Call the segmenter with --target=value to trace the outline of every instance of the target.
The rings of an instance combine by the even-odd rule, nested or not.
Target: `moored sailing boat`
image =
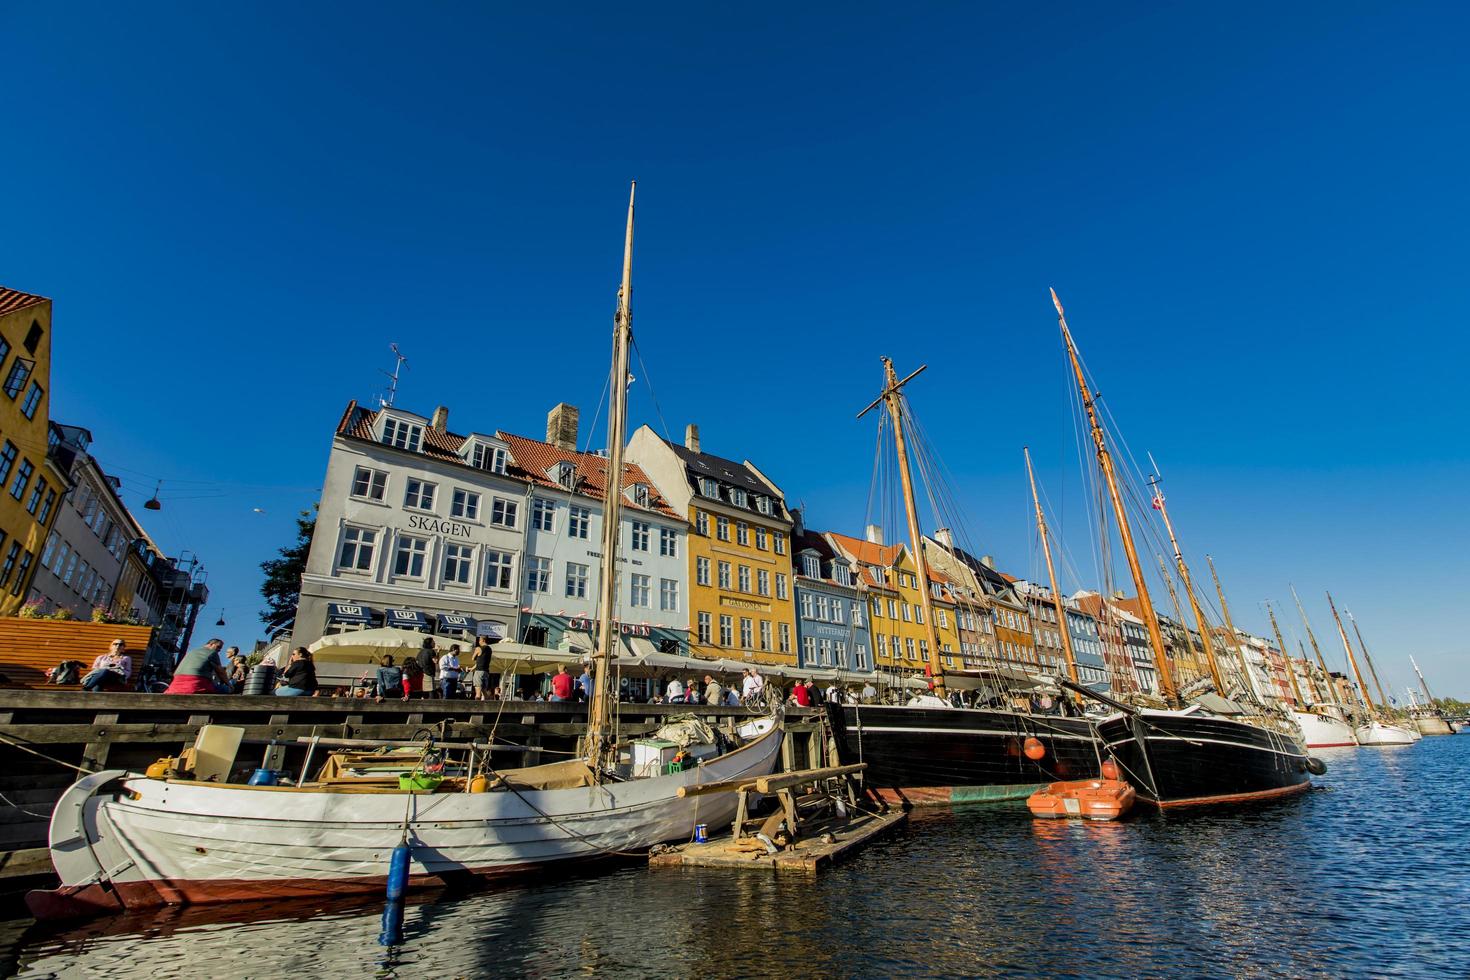
[[[1359,744],[1365,746],[1382,746],[1410,744],[1420,739],[1419,733],[1389,723],[1382,718],[1360,671],[1355,654],[1346,634],[1332,598],[1329,592],[1327,598],[1359,692],[1367,711],[1367,722],[1355,729],[1355,736]]]
[[[1317,702],[1304,711],[1294,711],[1293,716],[1303,733],[1308,748],[1358,746],[1353,727],[1348,721],[1343,705],[1339,702],[1332,679],[1332,675],[1328,668],[1299,597],[1292,586],[1291,591],[1326,684],[1330,703]]]
[[[294,785],[248,785],[227,782],[238,741],[213,766],[221,781],[208,781],[199,760],[152,776],[113,770],[86,776],[69,789],[55,807],[50,830],[50,850],[62,887],[26,897],[37,918],[52,918],[146,906],[380,891],[388,874],[390,853],[407,844],[409,885],[445,884],[468,878],[516,875],[544,867],[645,850],[655,844],[690,834],[696,819],[713,827],[731,821],[736,805],[733,793],[681,798],[684,786],[770,774],[778,764],[782,730],[779,712],[729,736],[693,723],[683,729],[682,755],[698,764],[640,760],[633,750],[625,754],[613,736],[611,674],[618,628],[614,620],[621,533],[619,479],[609,478],[605,502],[595,680],[585,740],[585,757],[547,765],[496,771],[486,746],[460,745],[469,755],[457,772],[446,768],[444,756],[431,745],[406,757],[333,753],[317,778]],[[630,193],[621,289],[615,321],[608,437],[608,473],[623,474],[629,352],[633,199]]]
[[[920,531],[906,436],[910,424],[901,390],[923,367],[899,381],[890,360],[885,356],[883,393],[858,416],[883,404],[891,421],[908,531],[918,569],[922,615],[929,635],[927,672],[931,678],[932,693],[911,698],[905,705],[858,704],[826,705],[842,763],[866,762],[865,783],[874,789],[899,791],[909,800],[940,801],[1020,799],[1047,783],[1095,776],[1100,763],[1091,722],[1084,717],[1012,710],[996,707],[958,707],[945,697],[945,674],[929,587],[929,565]],[[1078,676],[1065,624],[1066,657],[1073,680]]]
[[[1410,713],[1412,721],[1422,735],[1446,735],[1455,734],[1457,730],[1450,721],[1446,719],[1429,690],[1426,679],[1412,655],[1410,661],[1423,689],[1427,702],[1426,707],[1413,709]]]
[[[1111,453],[1061,303],[1052,291],[1061,331],[1093,440],[1098,468],[1106,485],[1118,534],[1123,546],[1154,655],[1166,710],[1141,708],[1077,689],[1112,706],[1117,713],[1096,723],[1103,750],[1112,755],[1144,801],[1160,807],[1261,800],[1303,792],[1310,787],[1310,771],[1326,771],[1292,736],[1263,724],[1251,724],[1211,714],[1198,705],[1183,706],[1138,557]]]

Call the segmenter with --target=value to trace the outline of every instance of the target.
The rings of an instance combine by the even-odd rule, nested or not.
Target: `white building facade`
[[[370,410],[351,403],[334,434],[316,525],[301,589],[292,642],[305,645],[325,634],[373,626],[396,626],[468,641],[477,631],[511,637],[517,634],[522,561],[529,510],[530,483],[514,476],[508,446],[496,436],[477,433],[463,436],[447,432],[448,409],[438,408],[429,419],[392,407]]]

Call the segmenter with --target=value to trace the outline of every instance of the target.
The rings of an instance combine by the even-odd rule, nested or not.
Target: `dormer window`
[[[554,469],[554,478],[558,484],[568,489],[574,489],[576,480],[576,467],[571,461],[560,461]]]
[[[747,506],[747,495],[744,490],[737,488],[731,488],[731,501],[735,506],[742,507]]]
[[[760,513],[768,515],[773,512],[772,499],[764,495],[756,495],[755,500],[756,508]]]
[[[719,486],[716,480],[700,477],[698,481],[700,495],[714,499],[719,499]]]
[[[820,572],[820,559],[817,555],[811,554],[806,554],[802,556],[803,574],[810,578],[816,579],[821,577]]]
[[[423,432],[423,426],[389,417],[384,419],[383,426],[382,443],[412,452],[420,451]]]
[[[632,497],[635,504],[647,508],[650,504],[651,495],[649,485],[642,483],[635,483],[632,488]]]
[[[505,448],[474,442],[471,452],[471,462],[474,467],[503,475],[506,471],[508,456]]]
[[[833,562],[833,576],[835,581],[839,584],[846,586],[851,584],[850,568],[845,562]]]

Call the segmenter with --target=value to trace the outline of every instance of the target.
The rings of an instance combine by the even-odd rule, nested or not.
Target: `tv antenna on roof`
[[[387,396],[379,399],[381,407],[392,407],[401,371],[407,360],[406,356],[402,354],[397,344],[393,343],[389,346],[396,359],[395,366],[391,373],[384,371],[380,372],[390,379]]]

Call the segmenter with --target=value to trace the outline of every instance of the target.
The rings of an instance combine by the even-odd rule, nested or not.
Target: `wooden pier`
[[[650,855],[650,867],[714,867],[816,873],[906,821],[907,811],[889,808],[879,798],[861,791],[853,778],[867,767],[863,764],[782,772],[746,781],[703,784],[680,789],[680,797],[732,792],[739,794],[738,811],[729,833],[712,840],[655,848]],[[748,804],[752,797],[774,796],[778,806],[765,818],[750,818]]]
[[[319,738],[421,741],[430,733],[439,741],[494,742],[498,766],[534,765],[575,755],[586,724],[586,704],[535,702],[487,702],[417,698],[408,701],[312,697],[117,694],[15,689],[0,692],[0,892],[31,886],[36,876],[51,873],[46,843],[51,808],[79,773],[111,768],[142,770],[161,757],[179,754],[207,723],[237,726],[246,730],[238,758],[242,766],[263,761],[268,748],[284,754],[283,769],[294,772],[304,763],[306,748],[299,739]],[[648,736],[672,716],[693,714],[714,727],[733,725],[759,714],[745,708],[619,703],[615,724],[621,737]],[[782,751],[783,770],[820,766],[827,761],[818,711],[789,708]]]

